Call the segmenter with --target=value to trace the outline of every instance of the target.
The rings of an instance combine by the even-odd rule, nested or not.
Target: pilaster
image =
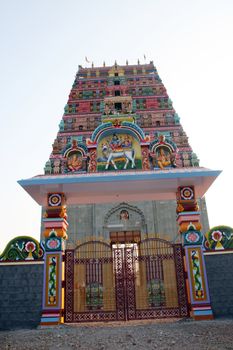
[[[43,294],[41,325],[55,325],[63,323],[64,297],[64,264],[63,259],[65,247],[65,241],[67,237],[66,231],[68,226],[67,220],[65,201],[65,197],[63,193],[49,193],[47,196],[47,205],[43,221],[44,225],[45,251]]]
[[[205,262],[203,252],[203,236],[201,232],[200,214],[195,196],[195,190],[193,186],[186,186],[184,187],[179,187],[177,195],[177,222],[179,226],[179,231],[182,236],[182,241],[185,253],[185,265],[187,273],[187,285],[191,316],[196,320],[213,319],[213,314],[210,302],[208,283],[206,272]]]

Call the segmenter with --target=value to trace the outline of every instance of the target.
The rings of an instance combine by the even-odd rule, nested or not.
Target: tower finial
[[[103,61],[103,67],[105,67],[105,61]]]
[[[128,58],[126,61],[126,65],[128,65]]]
[[[115,59],[115,68],[117,68],[117,61]]]
[[[92,69],[94,67],[94,63],[92,61]]]
[[[138,65],[140,65],[140,62],[138,58],[138,63],[137,61]]]

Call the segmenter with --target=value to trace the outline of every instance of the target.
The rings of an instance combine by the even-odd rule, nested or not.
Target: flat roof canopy
[[[202,168],[180,168],[176,169],[149,171],[123,171],[59,175],[41,175],[31,178],[17,181],[29,194],[37,203],[43,206],[47,204],[47,193],[52,192],[61,192],[65,193],[67,204],[83,204],[132,201],[161,200],[175,200],[178,186],[195,186],[196,197],[200,198],[204,195],[221,171]]]

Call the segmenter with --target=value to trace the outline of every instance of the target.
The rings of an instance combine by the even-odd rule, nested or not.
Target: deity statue
[[[117,135],[115,134],[114,133],[110,142],[110,147],[111,147],[113,151],[119,148],[120,146],[121,148],[121,142]]]
[[[122,148],[132,148],[132,138],[131,140],[130,135],[129,137],[128,135],[124,137],[122,144]]]
[[[163,148],[161,148],[158,150],[157,159],[158,165],[163,171],[164,167],[171,165],[171,163],[170,154],[166,154]]]
[[[120,220],[129,220],[129,214],[127,210],[123,209],[122,211],[121,209],[120,216]]]
[[[77,153],[74,153],[74,154],[69,157],[68,156],[67,162],[67,166],[70,171],[76,171],[82,168],[82,157],[78,157]]]
[[[59,174],[60,172],[60,159],[54,159],[54,166],[53,170],[54,174]]]

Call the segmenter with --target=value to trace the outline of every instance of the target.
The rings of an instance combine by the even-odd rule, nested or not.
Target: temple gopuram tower
[[[70,93],[53,147],[52,153],[45,167],[45,173],[50,175],[103,172],[119,171],[132,169],[139,170],[163,170],[199,167],[199,160],[189,144],[187,136],[180,123],[180,118],[174,109],[171,101],[153,63],[143,65],[133,65],[93,68],[84,68],[80,66]],[[109,232],[122,230],[122,223],[119,214],[121,210],[126,210],[130,213],[129,220],[123,223],[127,230],[135,230],[140,231],[142,235],[155,232],[164,235],[171,240],[175,240],[177,235],[176,214],[176,201],[144,201],[134,203],[124,200],[120,200],[116,197],[116,203],[101,204],[76,205],[68,207],[69,223],[69,242],[76,242],[87,235],[92,236],[109,238]],[[209,227],[206,207],[204,198],[197,202],[200,208],[202,227],[206,233]],[[121,157],[115,158],[108,162],[110,151],[116,154],[117,146],[119,151],[134,149],[133,162],[128,158]],[[144,139],[144,147],[140,149],[140,139]],[[109,131],[113,126],[114,134]],[[125,129],[130,125],[130,130]],[[163,155],[159,155],[161,151]]]
[[[185,317],[189,314],[196,319],[212,318],[202,247],[203,235],[209,228],[204,194],[220,172],[200,167],[198,158],[191,147],[172,103],[153,63],[132,65],[120,65],[116,63],[112,66],[85,68],[79,66],[50,155],[42,175],[19,182],[42,207],[42,222],[41,239],[45,240],[46,260],[42,324],[55,324],[65,322],[136,319],[162,317]],[[56,270],[56,280],[52,279]]]

